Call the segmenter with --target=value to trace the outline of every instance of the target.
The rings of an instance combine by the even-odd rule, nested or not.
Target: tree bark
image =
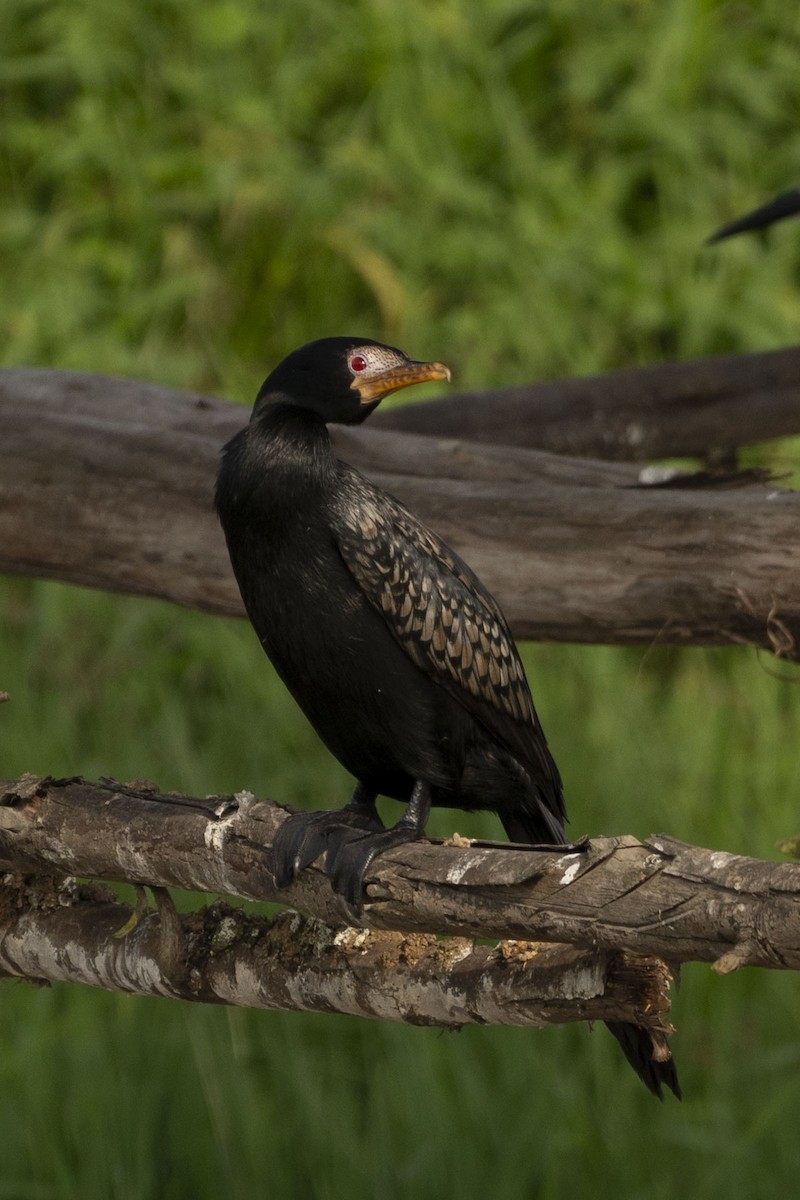
[[[263,1009],[332,1012],[456,1030],[468,1024],[548,1025],[583,1020],[622,1020],[649,1028],[658,1045],[672,1029],[667,1022],[669,973],[659,960],[558,946],[502,942],[496,946],[475,946],[471,940],[332,927],[296,912],[283,912],[271,920],[219,902],[180,916],[165,896],[157,894],[158,911],[140,905],[137,913],[99,885],[80,885],[71,876],[61,880],[30,879],[0,886],[0,976],[77,983],[109,990]]]
[[[723,973],[745,965],[800,970],[800,864],[767,862],[687,845],[665,836],[597,838],[570,849],[541,849],[452,839],[452,843],[420,842],[386,852],[373,862],[367,873],[367,902],[362,914],[356,914],[332,890],[318,865],[306,869],[290,888],[278,892],[272,879],[270,846],[287,810],[246,793],[205,799],[160,793],[151,785],[110,785],[27,776],[0,784],[0,870],[19,875],[86,875],[97,879],[182,888],[295,905],[331,926],[353,925],[395,932],[566,943],[579,948],[651,956],[675,964],[685,961],[711,961]]]
[[[630,461],[683,456],[723,457],[741,445],[800,433],[800,346],[755,354],[735,355],[622,370],[600,375],[442,397],[380,412],[373,418],[379,427],[440,437],[453,437],[546,450],[558,453]]]
[[[756,645],[795,660],[800,652],[800,574],[795,568],[800,494],[769,485],[737,489],[640,487],[637,467],[561,458],[538,451],[422,438],[361,428],[336,431],[338,452],[408,504],[459,551],[496,595],[518,638],[588,642]],[[241,615],[242,609],[210,500],[219,448],[247,419],[246,412],[221,401],[122,380],[64,372],[0,371],[0,570],[165,598],[211,612]]]

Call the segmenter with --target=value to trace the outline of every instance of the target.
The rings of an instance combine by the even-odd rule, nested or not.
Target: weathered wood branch
[[[754,441],[761,441],[800,433],[800,346],[768,352],[720,357],[622,370],[600,375],[442,397],[380,412],[373,418],[377,426],[400,431],[541,449],[565,454],[634,461],[652,458],[719,455]]]
[[[636,467],[561,458],[535,451],[384,433],[366,427],[337,433],[340,453],[406,502],[461,552],[499,598],[517,637],[584,642],[711,644],[753,644],[793,659],[800,654],[800,574],[795,566],[800,493],[758,485],[732,491],[638,488]],[[157,596],[216,613],[241,614],[241,606],[210,500],[220,445],[248,418],[245,411],[223,402],[128,381],[64,372],[0,371],[0,571],[62,579],[107,589]]]
[[[285,912],[270,920],[217,902],[189,915],[179,915],[162,895],[157,910],[141,907],[136,914],[105,888],[67,878],[58,880],[24,879],[0,886],[0,976],[76,983],[111,990],[265,1009],[331,1012],[454,1029],[470,1024],[545,1025],[596,1019],[632,1021],[651,1030],[658,1043],[672,1028],[666,1023],[668,971],[659,960],[558,946],[502,942],[494,947],[474,945],[471,939],[335,928],[295,912]]]
[[[485,843],[418,843],[384,853],[370,867],[367,876],[368,904],[359,918],[332,892],[321,870],[310,866],[287,891],[276,891],[271,873],[270,846],[286,810],[245,793],[203,800],[158,792],[28,776],[0,783],[0,870],[19,875],[78,875],[166,887],[179,887],[257,900],[273,900],[301,908],[331,926],[353,925],[410,933],[568,943],[578,948],[652,956],[671,962],[707,961],[723,972],[745,965],[800,970],[800,864],[767,862],[683,844],[665,836],[597,838],[572,851],[541,850]]]

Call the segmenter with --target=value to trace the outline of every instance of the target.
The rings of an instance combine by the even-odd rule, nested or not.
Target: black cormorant
[[[362,905],[364,873],[376,853],[423,836],[431,805],[497,812],[511,840],[529,843],[565,844],[562,782],[535,711],[525,674],[508,626],[495,600],[461,558],[398,501],[334,456],[326,423],[361,423],[390,392],[429,380],[450,379],[444,364],[412,361],[402,351],[362,337],[317,340],[293,352],[271,372],[258,394],[250,423],[224,447],[215,500],[245,607],[266,654],[326,745],[357,781],[351,804],[336,812],[294,813],[281,827],[274,847],[276,883],[285,887],[299,871],[327,850],[326,869],[333,886],[355,906]],[[654,1061],[649,1033],[631,1024],[614,1023],[610,1027],[645,1084],[660,1097],[662,1083],[681,1095],[673,1063]],[[385,828],[374,804],[379,794],[406,802],[406,811],[395,827]]]

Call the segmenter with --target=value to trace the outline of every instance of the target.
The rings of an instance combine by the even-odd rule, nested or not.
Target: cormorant
[[[740,233],[761,230],[777,221],[793,215],[800,214],[800,188],[794,188],[781,193],[771,200],[739,218],[721,227],[706,239],[706,244],[712,244]]]
[[[295,812],[281,827],[274,846],[276,884],[286,887],[297,873],[327,850],[326,870],[334,888],[358,908],[362,903],[364,874],[375,854],[423,836],[431,805],[497,812],[510,839],[528,843],[565,844],[562,782],[536,714],[525,674],[508,626],[495,600],[461,558],[399,502],[333,455],[327,423],[359,424],[392,392],[428,380],[450,379],[443,363],[411,361],[404,352],[365,338],[336,337],[315,341],[293,352],[274,369],[259,390],[250,423],[225,446],[217,482],[216,505],[246,610],[268,657],[326,745],[357,781],[351,804],[336,812]],[[648,1031],[630,1024],[609,1023],[634,1069],[660,1099],[662,1083],[681,1096],[674,1063],[654,1061]],[[385,829],[374,802],[379,794],[406,802],[407,810],[395,826]]]

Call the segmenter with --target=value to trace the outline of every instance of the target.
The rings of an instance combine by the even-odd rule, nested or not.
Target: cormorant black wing
[[[417,520],[398,500],[374,489],[359,473],[345,469],[349,475],[346,498],[333,523],[333,533],[345,564],[373,606],[380,612],[393,636],[419,668],[441,685],[496,736],[536,779],[551,778],[555,769],[540,728],[523,668],[510,631],[497,603],[472,571],[451,548]]]

